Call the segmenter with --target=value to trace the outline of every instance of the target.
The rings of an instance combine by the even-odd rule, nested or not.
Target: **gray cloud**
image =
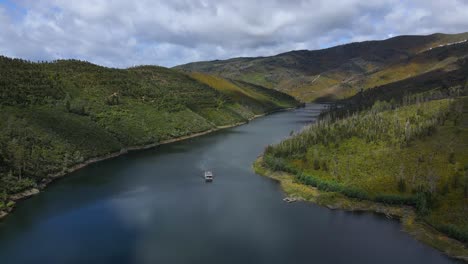
[[[337,0],[333,1],[281,0],[238,1],[220,0],[181,0],[161,1],[141,0],[137,1],[115,0],[111,1],[85,0],[78,1],[58,0],[23,0],[13,1],[0,1],[0,54],[36,60],[47,60],[63,58],[77,58],[108,66],[125,67],[141,64],[154,64],[170,66],[197,60],[222,59],[232,57],[270,55],[296,49],[316,49],[353,41],[380,39],[402,34],[427,34],[437,32],[453,33],[468,31],[468,1],[455,0],[433,1],[416,0],[412,1],[387,0],[379,1]]]

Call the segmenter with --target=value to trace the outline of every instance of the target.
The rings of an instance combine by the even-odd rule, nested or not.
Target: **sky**
[[[393,36],[410,34],[459,33],[468,31],[468,0],[382,0],[378,1],[344,0],[207,0],[79,0],[0,0],[0,55],[37,61],[73,58],[92,62],[101,65],[121,68],[146,64],[170,67],[188,62],[250,56],[268,56],[292,50],[325,48],[350,42],[388,38]]]

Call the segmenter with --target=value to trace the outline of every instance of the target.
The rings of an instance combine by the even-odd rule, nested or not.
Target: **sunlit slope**
[[[350,96],[362,88],[369,88],[399,80],[438,68],[450,68],[451,63],[458,58],[466,56],[466,47],[458,50],[458,46],[467,46],[465,40],[468,39],[468,33],[460,34],[435,34],[427,36],[401,36],[381,41],[368,41],[343,45],[321,50],[312,50],[293,51],[269,57],[245,58],[237,58],[220,61],[198,62],[177,66],[177,69],[190,72],[202,72],[217,75],[231,79],[236,79],[283,91],[304,101],[310,101],[320,98],[336,99]]]
[[[344,197],[393,205],[408,205],[414,207],[420,219],[452,237],[467,244],[468,240],[467,202],[468,198],[468,149],[466,145],[468,141],[468,97],[460,97],[423,102],[434,96],[430,93],[408,97],[404,104],[397,106],[388,102],[376,102],[371,108],[337,120],[327,118],[304,129],[296,135],[266,149],[263,160],[265,166],[275,171],[284,171],[294,174],[297,182],[316,187],[324,192],[318,199],[328,200],[332,204],[334,199]]]
[[[225,95],[230,97],[243,106],[249,109],[256,114],[272,111],[282,108],[289,107],[295,102],[294,98],[285,94],[257,85],[240,81],[224,79],[225,78],[205,74],[203,73],[193,73],[189,75],[197,80],[214,88]]]

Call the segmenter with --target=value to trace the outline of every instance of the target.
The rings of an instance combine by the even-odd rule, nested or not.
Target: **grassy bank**
[[[281,171],[273,171],[264,165],[263,157],[259,157],[253,165],[253,169],[257,174],[271,178],[279,182],[286,195],[297,199],[315,203],[333,210],[338,209],[349,211],[358,211],[382,214],[388,218],[392,218],[400,220],[404,230],[420,241],[437,249],[449,256],[461,260],[468,261],[468,250],[465,244],[453,239],[442,233],[436,230],[419,219],[416,211],[410,206],[399,206],[352,198],[337,192],[324,191],[312,186],[299,182],[294,174]]]
[[[384,102],[376,102],[372,108],[339,119],[329,116],[278,144],[267,147],[260,165],[272,171],[289,173],[291,178],[284,183],[285,189],[292,189],[309,200],[339,208],[352,209],[356,201],[369,207],[375,208],[374,203],[395,207],[412,208],[415,213],[409,218],[400,213],[406,226],[428,227],[423,230],[437,230],[445,234],[442,238],[452,244],[468,244],[468,238],[468,107],[468,98],[458,98],[416,102],[397,106]],[[424,235],[421,239],[452,256],[460,256],[460,251],[452,249],[435,236]],[[456,243],[446,239],[446,235],[461,242]],[[462,256],[468,257],[465,250]],[[314,188],[312,194],[308,188]],[[300,188],[308,191],[303,193]]]

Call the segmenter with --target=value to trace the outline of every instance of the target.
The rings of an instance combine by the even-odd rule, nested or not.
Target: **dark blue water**
[[[251,164],[267,144],[277,142],[289,134],[291,130],[299,130],[306,122],[311,122],[320,110],[320,105],[311,105],[306,108],[272,115],[253,121],[249,124],[181,142],[131,154],[96,164],[76,172],[52,185],[39,195],[19,204],[15,212],[0,223],[0,263],[233,263],[449,263],[453,261],[435,250],[418,242],[402,231],[399,223],[377,215],[333,211],[308,203],[286,203],[282,201],[284,195],[276,182],[252,173]],[[207,185],[201,177],[204,169],[211,169],[215,174],[215,181]]]

